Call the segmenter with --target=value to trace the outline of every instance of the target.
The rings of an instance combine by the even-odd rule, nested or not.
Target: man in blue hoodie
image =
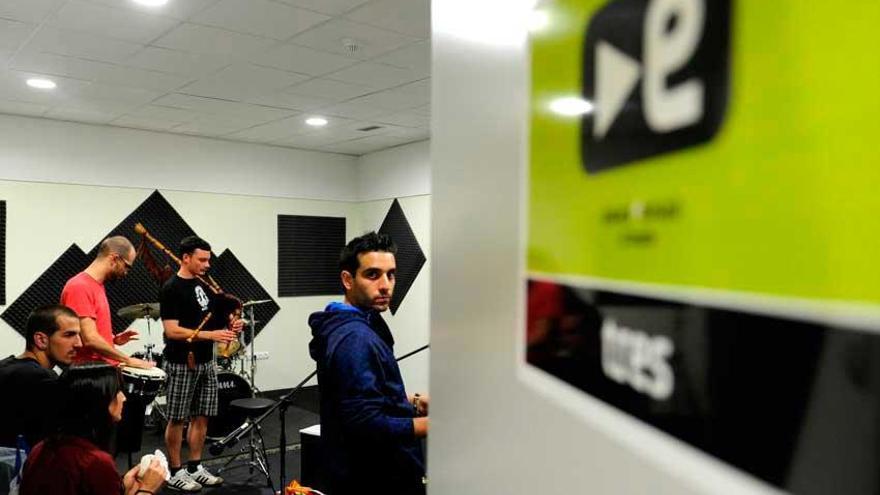
[[[399,495],[420,495],[425,493],[425,465],[420,439],[428,434],[428,396],[419,394],[407,395],[393,352],[394,339],[380,313],[388,309],[395,285],[396,263],[396,246],[387,235],[370,232],[349,242],[340,255],[341,282],[344,288],[344,301],[331,303],[321,312],[312,313],[309,320],[313,336],[310,346],[310,354],[317,364],[321,401],[321,432],[332,495],[376,494]]]

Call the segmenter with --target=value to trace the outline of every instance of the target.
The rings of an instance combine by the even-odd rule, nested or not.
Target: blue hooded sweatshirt
[[[309,319],[313,337],[309,345],[310,354],[317,364],[321,403],[321,433],[326,462],[331,476],[331,486],[339,488],[332,493],[347,493],[355,486],[384,486],[388,493],[413,493],[407,487],[421,487],[425,471],[421,441],[415,437],[413,427],[413,409],[407,398],[400,372],[393,353],[394,340],[386,323],[378,312],[367,311],[342,303],[330,303],[323,312],[313,313]]]

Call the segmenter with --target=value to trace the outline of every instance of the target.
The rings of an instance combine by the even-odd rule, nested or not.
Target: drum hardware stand
[[[241,446],[240,451],[227,460],[222,467],[217,470],[218,475],[227,470],[247,466],[249,470],[250,475],[253,475],[255,467],[266,479],[268,486],[274,489],[269,472],[266,450],[261,428],[258,421],[247,418],[245,422],[234,433],[245,430],[249,430],[249,439],[248,443]],[[229,467],[232,462],[244,453],[249,453],[250,460],[239,465]]]

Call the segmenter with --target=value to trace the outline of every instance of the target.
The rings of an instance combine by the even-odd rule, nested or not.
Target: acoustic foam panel
[[[297,296],[334,295],[341,293],[338,262],[340,252],[346,243],[345,218],[333,217],[288,215],[278,215],[278,277],[279,297]]]

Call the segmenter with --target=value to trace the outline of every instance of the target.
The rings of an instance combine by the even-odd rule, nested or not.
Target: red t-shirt
[[[110,455],[89,441],[79,437],[65,436],[58,439],[45,440],[37,444],[27,458],[23,471],[20,495],[119,495],[122,491],[122,484],[113,459]]]
[[[92,318],[95,322],[99,335],[112,346],[114,346],[110,308],[103,283],[97,281],[85,272],[81,272],[69,280],[64,286],[61,296],[61,304],[68,306],[81,318]],[[102,360],[114,365],[119,363],[90,350],[81,346],[74,361],[80,362]]]

